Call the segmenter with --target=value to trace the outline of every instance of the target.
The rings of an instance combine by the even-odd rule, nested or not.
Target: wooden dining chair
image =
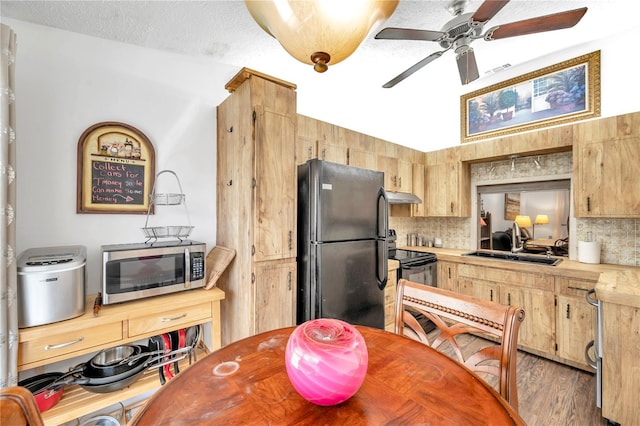
[[[27,389],[21,386],[14,386],[0,389],[0,425],[23,426],[44,426],[43,420],[38,408],[33,394]]]
[[[518,399],[516,379],[517,343],[518,332],[525,315],[523,308],[505,305],[442,289],[401,279],[397,286],[397,296],[395,332],[417,340],[452,357],[476,373],[493,375],[497,377],[498,393],[518,412]],[[469,354],[468,348],[473,345],[462,346],[456,336],[470,334],[487,338],[486,346]],[[421,314],[438,328],[427,333],[414,314]]]

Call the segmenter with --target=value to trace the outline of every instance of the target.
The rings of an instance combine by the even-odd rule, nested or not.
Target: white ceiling
[[[1,0],[1,16],[83,34],[151,48],[208,58],[218,62],[240,67],[245,66],[297,84],[298,92],[318,90],[313,96],[320,101],[350,92],[352,99],[360,99],[370,103],[373,95],[380,108],[401,108],[407,105],[390,104],[392,98],[387,91],[402,91],[409,95],[417,90],[430,95],[467,93],[461,87],[453,51],[447,53],[392,89],[381,89],[384,83],[428,55],[441,49],[435,42],[375,40],[372,33],[351,57],[320,74],[289,56],[282,47],[253,21],[243,1],[13,1]],[[490,22],[486,27],[586,6],[590,9],[575,28],[488,42],[479,39],[473,43],[481,78],[473,83],[483,88],[482,79],[486,71],[507,63],[513,66],[557,51],[639,27],[640,0],[592,0],[534,1],[512,0]],[[439,30],[452,17],[446,9],[448,1],[415,1],[401,0],[394,14],[384,26]],[[473,12],[481,5],[481,0],[471,0],[465,12]],[[349,125],[347,119],[333,123],[363,131]]]

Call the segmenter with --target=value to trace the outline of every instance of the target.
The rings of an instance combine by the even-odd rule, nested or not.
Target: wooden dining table
[[[508,403],[490,386],[478,376],[451,358],[421,343],[396,334],[373,328],[357,326],[366,343],[368,352],[368,369],[364,381],[356,394],[343,403],[332,406],[321,406],[309,402],[299,395],[290,382],[285,368],[285,349],[293,327],[270,331],[235,342],[207,355],[162,386],[131,419],[129,426],[190,425],[474,425],[526,425]]]

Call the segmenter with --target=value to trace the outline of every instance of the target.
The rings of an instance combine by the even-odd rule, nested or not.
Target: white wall
[[[120,121],[136,127],[150,139],[156,149],[156,171],[171,169],[179,176],[185,194],[193,231],[189,238],[206,242],[209,249],[216,243],[215,187],[216,177],[216,107],[227,95],[223,85],[239,70],[200,60],[83,36],[17,21],[9,21],[17,35],[18,45],[16,65],[17,149],[17,254],[33,247],[82,244],[88,249],[88,295],[99,290],[100,248],[102,244],[141,242],[145,240],[141,229],[145,224],[146,215],[116,214],[76,214],[77,143],[83,131],[93,124],[104,121]],[[188,224],[183,207],[157,207],[156,216],[149,219],[179,225]]]

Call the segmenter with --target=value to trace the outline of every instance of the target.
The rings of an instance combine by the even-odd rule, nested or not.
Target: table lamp
[[[522,228],[526,228],[532,226],[532,224],[530,216],[526,215],[517,215],[515,219],[515,221],[521,229]],[[529,237],[528,232],[527,233],[527,237]]]
[[[533,230],[533,237],[535,240],[535,224],[549,224],[549,219],[548,215],[542,214],[537,214],[535,220],[534,219]]]

